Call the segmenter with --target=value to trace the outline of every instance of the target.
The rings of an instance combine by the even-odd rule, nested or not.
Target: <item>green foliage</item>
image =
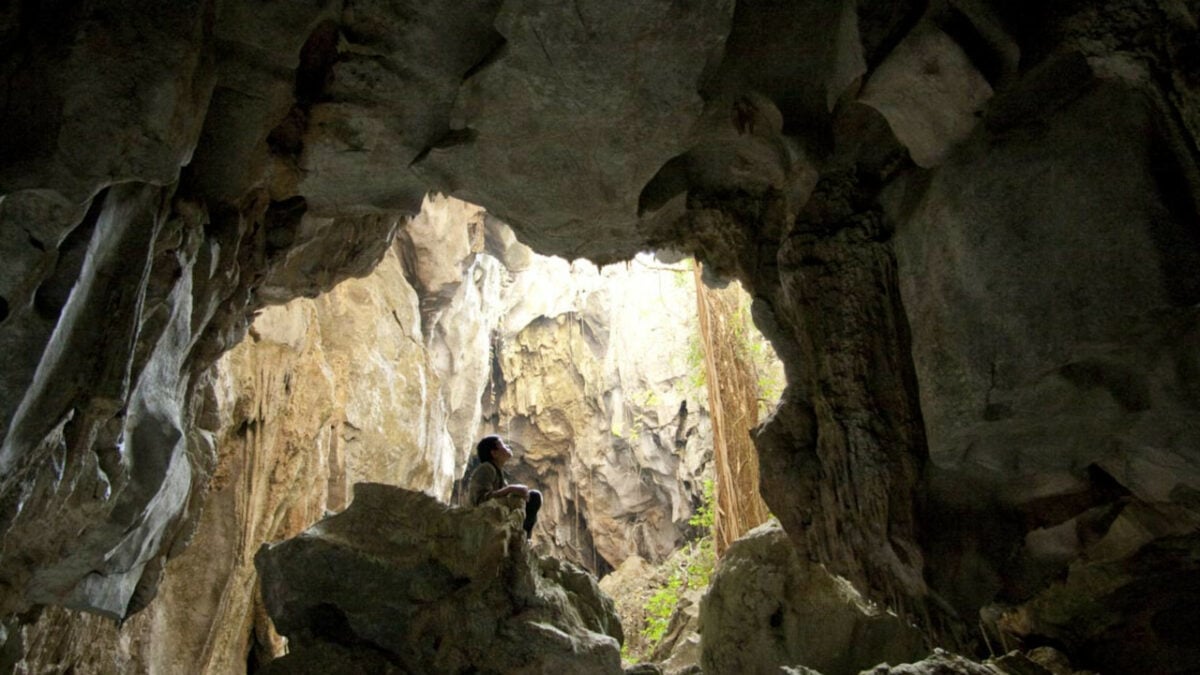
[[[622,438],[631,444],[636,444],[639,440],[644,427],[643,423],[641,419],[636,419],[633,424],[628,427],[628,436],[624,435],[616,422],[610,426],[610,434],[615,437]]]
[[[712,538],[710,534],[696,542],[693,547],[692,555],[685,568],[688,588],[705,588],[710,585],[716,559]]]
[[[690,526],[704,528],[711,536],[711,531],[715,523],[715,513],[714,509],[715,495],[715,484],[712,478],[705,478],[703,482],[702,499],[701,504],[688,520]]]
[[[659,589],[651,595],[645,607],[646,615],[646,625],[642,632],[651,650],[660,643],[666,632],[671,615],[679,601],[681,591],[684,587],[683,580],[680,575],[676,574],[669,579],[667,586]]]
[[[712,533],[714,518],[714,483],[712,479],[705,479],[701,504],[689,520],[690,525],[705,529],[705,534],[696,541],[689,543],[687,552],[681,564],[674,569],[665,586],[655,591],[644,606],[646,622],[641,634],[647,643],[647,651],[652,652],[662,640],[669,626],[670,619],[684,592],[689,589],[703,589],[709,586],[716,562]]]
[[[640,408],[651,408],[656,407],[661,403],[661,399],[656,392],[650,389],[646,389],[633,399]]]

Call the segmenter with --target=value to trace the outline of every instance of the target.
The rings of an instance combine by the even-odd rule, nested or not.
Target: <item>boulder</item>
[[[494,500],[481,507],[468,509],[447,506],[424,494],[382,484],[364,483],[355,486],[355,499],[347,510],[320,522],[297,538],[262,548],[256,557],[265,605],[279,632],[290,640],[291,654],[272,663],[270,673],[310,672],[310,658],[323,658],[324,672],[359,672],[359,666],[382,672],[516,672],[620,673],[621,628],[611,600],[601,593],[593,577],[568,562],[534,556],[523,534],[520,499]]]
[[[859,675],[1095,675],[1089,671],[1077,671],[1072,668],[1065,655],[1050,647],[1041,647],[1027,652],[1013,651],[981,663],[937,648],[926,658],[918,662],[893,666],[881,664],[871,669],[862,671]]]
[[[825,567],[809,561],[790,541],[777,521],[768,521],[734,543],[723,556],[700,608],[701,665],[705,673],[753,673],[776,672],[783,666],[803,665],[826,675],[854,674],[881,662],[901,663],[917,659],[926,652],[919,630],[894,615],[864,601],[848,582],[826,571]]]
[[[943,650],[938,649],[926,658],[918,662],[899,665],[894,667],[887,664],[881,664],[869,670],[865,670],[859,675],[1001,675],[1006,672],[1001,670],[990,664],[981,664]]]

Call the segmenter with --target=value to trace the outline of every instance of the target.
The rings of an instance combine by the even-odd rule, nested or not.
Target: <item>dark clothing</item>
[[[507,486],[507,481],[502,471],[491,462],[482,462],[470,476],[468,492],[469,502],[476,507],[486,501],[491,493]],[[542,503],[542,494],[535,490],[530,490],[525,506],[526,513],[523,526],[529,539]]]
[[[492,462],[483,462],[475,469],[470,478],[468,492],[470,505],[478,506],[488,499],[490,493],[501,489],[508,485],[503,474]]]
[[[537,521],[538,512],[542,504],[542,496],[540,492],[536,490],[530,490],[528,500],[526,503],[526,514],[523,527],[526,532],[527,539],[531,538],[533,528]]]

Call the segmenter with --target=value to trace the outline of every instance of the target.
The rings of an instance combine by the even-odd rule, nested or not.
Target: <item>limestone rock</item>
[[[187,383],[178,376],[189,356],[191,298],[187,282],[174,283],[171,276],[191,267],[198,233],[194,227],[169,220],[162,206],[163,188],[133,183],[116,187],[97,198],[91,221],[60,252],[59,261],[24,308],[54,319],[58,326],[15,356],[18,374],[33,376],[19,405],[11,405],[0,453],[0,473],[4,473],[6,554],[0,562],[0,577],[15,591],[0,598],[9,612],[33,602],[55,602],[124,617],[147,570],[142,590],[152,597],[163,555],[178,534],[195,487],[184,418]],[[80,507],[52,519],[39,518],[38,513],[72,494]],[[98,344],[94,339],[96,325],[105,325],[115,339]],[[66,448],[74,442],[99,447],[67,458]],[[28,357],[38,364],[36,371],[23,371]],[[131,380],[128,369],[135,368],[140,378]]]
[[[479,207],[447,197],[432,195],[427,198],[422,211],[407,223],[401,235],[411,244],[406,249],[409,272],[414,286],[428,305],[440,300],[445,303],[462,282],[464,269],[472,260],[478,244],[482,244],[484,211]]]
[[[810,668],[803,666],[785,666],[781,668],[781,672],[787,675],[821,675],[820,673]]]
[[[649,663],[641,663],[630,666],[624,670],[624,675],[663,675],[663,671],[657,664]]]
[[[308,646],[297,648],[289,652],[289,657],[269,662],[258,671],[267,675],[406,675],[411,672],[398,666],[378,650],[366,649],[357,649],[330,642],[321,642]]]
[[[804,665],[827,675],[855,674],[863,668],[883,661],[904,662],[926,651],[920,631],[900,619],[865,602],[849,584],[802,557],[775,521],[768,521],[734,543],[722,557],[700,609],[701,665],[706,672],[768,672],[786,665]]]
[[[5,18],[22,45],[20,59],[4,58],[0,72],[13,86],[4,95],[0,124],[8,131],[0,141],[0,195],[25,190],[51,190],[71,204],[85,203],[100,190],[115,183],[139,182],[160,185],[173,183],[195,147],[215,80],[213,57],[206,49],[208,13],[196,3],[157,12],[90,11],[43,6]]]
[[[1052,648],[1042,647],[1027,653],[1016,651],[982,662],[978,662],[937,648],[926,658],[918,662],[894,666],[881,664],[871,669],[862,671],[861,675],[1094,675],[1088,671],[1074,671],[1064,655]]]
[[[256,602],[257,577],[251,558],[262,542],[294,536],[330,511],[345,508],[352,482],[371,478],[443,495],[448,491],[458,452],[447,429],[444,409],[451,404],[438,393],[466,374],[446,373],[440,377],[424,347],[418,293],[407,284],[398,251],[390,250],[369,278],[352,280],[315,300],[301,299],[261,311],[250,328],[248,339],[226,354],[208,374],[195,440],[213,446],[216,461],[206,493],[206,506],[192,537],[192,546],[168,562],[159,600],[120,627],[64,612],[49,612],[21,630],[27,647],[18,661],[34,671],[56,662],[85,664],[96,658],[109,658],[117,670],[183,673],[196,671],[233,672],[246,666],[248,652],[260,662],[283,651]],[[53,635],[64,631],[80,637],[75,641],[56,640]],[[396,453],[398,447],[419,448],[413,452]]]
[[[295,539],[262,548],[255,561],[262,577],[263,598],[276,626],[297,650],[273,667],[289,673],[293,663],[302,666],[304,650],[328,643],[356,646],[355,651],[380,652],[403,669],[418,672],[457,672],[470,667],[485,672],[560,672],[619,673],[620,627],[611,603],[586,574],[561,561],[539,560],[530,553],[521,527],[522,509],[496,500],[470,510],[446,506],[423,494],[378,484],[358,484],[352,504],[343,512],[325,519]]]
[[[694,375],[699,366],[688,361],[689,350],[696,351],[695,293],[690,270],[679,266],[668,270],[651,256],[640,256],[634,262],[599,269],[583,260],[571,263],[555,258],[534,257],[504,292],[508,305],[499,334],[487,414],[496,416],[495,430],[510,439],[518,453],[509,470],[515,480],[543,488],[545,528],[557,552],[602,574],[634,553],[654,563],[662,560],[682,542],[702,487],[701,475],[711,456],[706,395]]]
[[[494,24],[504,44],[461,85],[450,116],[450,134],[415,163],[415,170],[432,184],[470,202],[484,204],[541,252],[572,257],[586,255],[604,263],[637,252],[626,243],[636,234],[638,192],[664,163],[687,148],[689,130],[704,108],[695,86],[707,62],[722,45],[734,4],[725,0],[706,0],[691,5],[585,2],[569,5],[539,0],[504,2]],[[565,180],[580,161],[588,166],[589,181]]]
[[[439,7],[420,2],[385,2],[378,0],[359,0],[345,5],[323,58],[329,63],[308,110],[302,113],[305,123],[297,139],[295,192],[306,196],[317,214],[328,217],[379,211],[416,213],[429,185],[414,174],[410,166],[434,148],[453,144],[452,107],[466,74],[500,50],[503,40],[494,27],[500,0],[472,0]]]
[[[101,191],[46,262],[16,283],[22,289],[16,314],[1,329],[15,352],[4,389],[25,387],[20,399],[6,401],[0,462],[5,466],[5,543],[0,575],[13,590],[1,599],[11,610],[46,601],[123,617],[138,610],[154,595],[168,551],[185,544],[200,512],[204,484],[216,459],[211,433],[197,417],[203,379],[195,376],[243,336],[250,312],[269,298],[276,301],[329,289],[349,272],[363,273],[376,263],[388,246],[395,219],[341,221],[306,230],[301,201],[289,207],[253,199],[241,210],[207,205],[176,193],[177,188],[130,182]],[[317,250],[332,237],[363,244],[322,256],[322,273],[307,274]],[[41,233],[56,222],[55,210],[39,210],[50,221],[29,231]],[[73,494],[80,508],[63,511],[53,505]],[[112,333],[112,341],[96,341],[98,324]],[[89,450],[64,454],[68,446]],[[40,460],[57,455],[62,459],[47,463]],[[31,323],[20,317],[43,317]]]
[[[939,649],[927,658],[915,663],[899,665],[893,667],[884,664],[871,669],[862,671],[861,675],[1001,675],[1005,672],[989,664],[981,664],[951,653]]]
[[[861,93],[861,101],[879,110],[888,121],[897,138],[909,149],[914,162],[923,167],[933,167],[944,161],[951,148],[968,137],[978,122],[983,107],[993,92],[986,79],[977,71],[962,47],[949,36],[932,26],[923,26],[909,35],[875,71]]]
[[[1191,498],[1200,488],[1200,427],[1193,423],[1197,399],[1183,363],[1197,363],[1200,287],[1192,271],[1200,264],[1193,211],[1166,195],[1179,194],[1178,174],[1164,169],[1165,138],[1136,68],[1117,69],[1110,63],[1065,56],[1048,66],[1088,84],[1073,97],[1061,98],[1053,115],[1027,134],[993,133],[966,144],[931,176],[926,193],[896,233],[896,250],[932,463],[933,526],[926,550],[950,565],[930,570],[930,580],[960,612],[990,596],[1012,614],[1005,628],[1019,636],[1046,635],[1094,662],[1121,672],[1170,669],[1200,658],[1200,652],[1169,637],[1182,603],[1194,602],[1195,546],[1200,514]],[[1157,581],[1132,582],[1142,570],[1165,559],[1175,560]],[[1164,631],[1151,655],[1139,653],[1155,626]],[[1065,609],[1084,602],[1093,621]],[[1137,594],[1138,612],[1125,605],[1125,593]],[[992,548],[998,532],[1013,545]],[[986,204],[1020,205],[993,210]]]

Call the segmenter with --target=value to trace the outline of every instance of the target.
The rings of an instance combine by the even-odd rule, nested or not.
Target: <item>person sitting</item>
[[[471,505],[477,506],[490,499],[514,494],[523,496],[526,501],[526,513],[523,526],[528,540],[532,533],[542,501],[541,493],[520,484],[508,484],[501,468],[513,457],[512,451],[498,435],[489,435],[480,440],[476,447],[480,464],[470,476],[468,493]]]

